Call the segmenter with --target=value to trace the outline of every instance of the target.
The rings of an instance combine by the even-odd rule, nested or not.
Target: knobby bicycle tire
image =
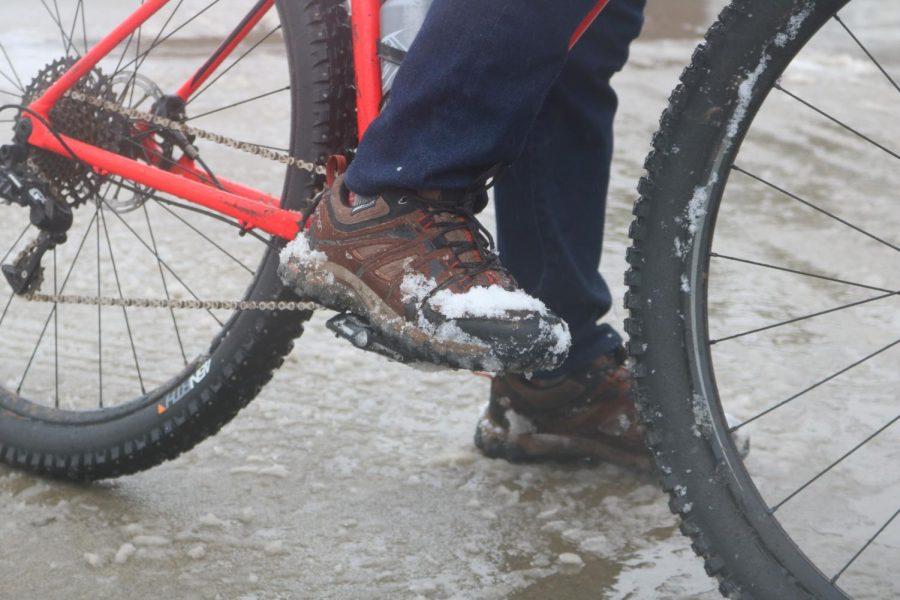
[[[647,429],[646,439],[654,455],[672,511],[680,517],[682,532],[691,538],[694,551],[704,559],[707,573],[718,578],[722,594],[732,597],[769,599],[846,598],[846,594],[815,567],[766,508],[731,440],[713,379],[706,326],[706,274],[717,212],[734,159],[758,111],[785,68],[812,37],[849,0],[735,0],[723,12],[693,56],[661,120],[642,178],[630,233],[626,305],[631,313],[626,325],[637,384],[639,411]]]

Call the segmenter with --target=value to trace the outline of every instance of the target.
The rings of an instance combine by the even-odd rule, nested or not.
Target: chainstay
[[[316,309],[315,303],[297,301],[250,301],[218,300],[178,300],[168,299],[96,297],[76,295],[56,295],[35,293],[22,296],[26,301],[41,303],[96,306],[107,307],[140,308],[219,310],[250,311],[307,311]]]
[[[324,166],[264,147],[237,140],[190,126],[183,123],[134,109],[121,106],[111,101],[91,96],[75,90],[70,90],[66,95],[70,98],[131,119],[141,120],[156,126],[177,131],[187,136],[191,136],[224,146],[252,155],[297,168],[302,171],[318,175],[326,175],[326,170]]]

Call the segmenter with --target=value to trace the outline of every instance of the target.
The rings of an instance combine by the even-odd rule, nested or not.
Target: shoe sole
[[[534,433],[527,433],[511,436],[508,430],[493,421],[485,410],[476,427],[475,444],[487,458],[502,459],[515,463],[548,461],[567,462],[582,460],[614,464],[642,474],[650,474],[654,472],[653,464],[648,450],[642,454],[627,451],[597,440],[568,436]]]
[[[543,369],[546,365],[545,357],[536,358],[525,353],[517,353],[514,358],[498,358],[495,351],[487,343],[465,343],[450,339],[441,339],[404,319],[394,311],[356,275],[341,265],[330,262],[300,265],[299,261],[292,260],[280,264],[278,273],[283,283],[303,299],[309,300],[331,310],[350,313],[364,319],[380,334],[391,348],[413,363],[420,362],[464,370],[498,372],[502,371],[521,372]]]

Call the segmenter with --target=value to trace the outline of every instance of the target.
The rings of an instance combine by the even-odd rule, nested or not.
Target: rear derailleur
[[[29,209],[31,224],[39,230],[39,236],[23,250],[11,263],[2,265],[2,274],[16,295],[27,295],[36,292],[40,287],[43,277],[42,259],[46,252],[64,243],[73,222],[72,209],[62,200],[55,197],[48,185],[29,172],[26,161],[27,147],[22,143],[0,146],[0,199],[8,204],[16,204]]]

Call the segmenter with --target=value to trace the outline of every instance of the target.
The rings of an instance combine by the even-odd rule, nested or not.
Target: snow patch
[[[276,464],[271,466],[260,469],[259,472],[260,475],[283,479],[287,478],[290,473],[288,469],[284,466],[279,464]]]
[[[552,326],[546,323],[542,323],[542,332],[546,338],[548,335],[550,340],[555,340],[555,344],[551,351],[555,356],[562,356],[568,352],[571,346],[572,342],[571,334],[567,324],[563,321]]]
[[[788,23],[787,28],[784,32],[780,32],[775,38],[775,44],[780,47],[784,47],[788,43],[796,38],[800,28],[811,14],[814,8],[814,4],[810,3],[800,12],[792,16]]]
[[[114,559],[115,564],[124,564],[136,553],[137,549],[133,544],[129,543],[125,543],[119,548],[115,554]]]
[[[95,568],[99,567],[103,565],[103,560],[101,556],[95,553],[85,553],[84,556],[85,559],[90,566]]]
[[[421,304],[435,288],[437,284],[434,279],[426,278],[422,273],[410,271],[408,271],[401,282],[400,289],[404,303],[413,303],[417,305]]]
[[[270,556],[274,556],[284,554],[286,553],[284,542],[280,540],[277,540],[266,543],[263,548],[263,549],[266,554]]]
[[[139,535],[134,537],[132,541],[135,546],[150,547],[161,547],[171,545],[171,540],[162,536],[148,535]]]
[[[692,407],[694,418],[694,433],[696,437],[709,436],[712,430],[712,416],[710,412],[709,407],[705,399],[699,394],[695,393],[692,398]]]
[[[509,424],[509,434],[512,439],[514,439],[522,435],[534,433],[538,430],[533,423],[526,417],[510,409],[504,414]]]
[[[215,528],[223,528],[227,527],[227,522],[221,519],[212,513],[207,513],[198,520],[198,524],[204,527]]]
[[[579,545],[579,549],[583,552],[600,557],[608,557],[614,554],[615,550],[615,546],[611,544],[607,537],[601,534],[597,534],[582,540]]]
[[[714,174],[705,185],[695,188],[694,193],[689,203],[685,214],[688,232],[693,235],[696,234],[703,220],[707,214],[710,195],[714,186],[718,183],[718,174]],[[686,253],[689,248],[686,245],[682,247],[682,251]],[[679,248],[676,244],[676,252]]]
[[[564,566],[571,567],[575,567],[580,568],[584,566],[584,562],[580,556],[576,554],[572,553],[563,553],[559,555],[558,560],[559,564]]]
[[[740,125],[746,116],[755,89],[760,77],[767,67],[771,57],[769,54],[763,54],[756,68],[748,74],[738,88],[738,104],[729,122],[727,130],[727,134],[729,145],[737,135]]]
[[[294,240],[286,245],[280,254],[280,259],[282,264],[292,263],[307,267],[315,266],[323,264],[327,259],[326,255],[322,251],[313,250],[310,245],[309,240],[305,233],[301,231]]]
[[[503,317],[514,311],[533,311],[543,315],[547,314],[547,308],[541,301],[520,290],[511,291],[498,286],[485,287],[477,286],[464,293],[455,293],[446,289],[440,291],[433,296],[430,302],[433,308],[449,319],[472,317],[481,318]]]

